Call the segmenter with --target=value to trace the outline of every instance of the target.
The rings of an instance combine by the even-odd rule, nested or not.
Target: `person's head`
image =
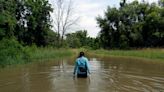
[[[79,58],[80,57],[84,56],[84,52],[80,52],[79,54]]]

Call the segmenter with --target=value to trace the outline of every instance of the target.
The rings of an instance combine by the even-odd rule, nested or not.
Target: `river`
[[[25,65],[17,66],[18,67],[13,66],[2,69],[0,69],[0,92],[164,92],[164,63],[158,62],[149,61],[145,61],[140,59],[115,58],[108,57],[90,57],[89,60],[91,72],[91,75],[87,78],[73,78],[73,71],[75,58],[71,59],[55,61],[51,61],[45,62],[47,61],[37,63],[33,63]]]

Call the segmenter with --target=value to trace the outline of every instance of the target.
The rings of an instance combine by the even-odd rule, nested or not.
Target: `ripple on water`
[[[91,65],[92,76],[91,80],[95,82],[93,82],[91,83],[91,87],[97,89],[101,89],[100,87],[105,88],[106,88],[106,91],[104,92],[164,92],[164,77],[158,73],[162,71],[161,70],[156,72],[159,72],[157,73],[154,72],[156,71],[150,72],[152,70],[148,69],[144,70],[145,68],[144,66],[143,70],[141,66],[139,66],[139,70],[135,70],[137,69],[137,66],[133,67],[127,67],[127,66],[123,64],[119,64],[118,62],[115,64],[110,64],[109,60],[106,65],[105,62],[92,61]],[[95,87],[97,82],[99,85],[99,87],[96,87]],[[119,65],[116,64],[118,63]],[[148,72],[146,71],[149,70]],[[143,73],[146,72],[148,73]],[[97,92],[99,91],[94,91]]]
[[[124,91],[123,90],[130,92],[130,91],[137,92],[157,92],[164,91],[164,82],[162,77],[154,77],[138,74],[138,73],[136,74],[132,72],[133,73],[121,73],[120,75],[121,77],[117,80],[119,80],[118,87],[119,88],[121,89],[118,89]]]
[[[54,92],[164,92],[164,73],[162,73],[164,69],[164,65],[160,64],[161,65],[158,64],[154,65],[154,63],[144,63],[136,61],[127,60],[119,59],[99,59],[93,58],[95,59],[91,59],[90,63],[91,75],[86,79],[77,78],[73,78],[73,74],[74,62],[73,60],[70,62],[65,61],[57,62],[52,62],[48,64],[36,64],[31,66],[29,65],[26,70],[26,68],[17,69],[13,69],[1,72],[0,75],[0,92]]]

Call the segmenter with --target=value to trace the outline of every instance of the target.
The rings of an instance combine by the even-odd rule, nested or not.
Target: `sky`
[[[96,37],[100,31],[100,29],[97,24],[96,18],[98,15],[103,16],[104,12],[107,8],[107,6],[114,7],[119,7],[119,4],[120,0],[73,0],[73,1],[75,16],[78,16],[79,18],[78,23],[74,26],[71,28],[72,33],[73,32],[74,32],[78,30],[87,30],[88,34],[88,36],[92,37]],[[151,3],[153,2],[157,2],[159,0],[144,0]],[[50,4],[53,6],[55,2],[54,1],[56,0],[49,0]],[[133,0],[127,0],[127,2],[131,2],[135,0]],[[137,1],[141,1],[143,0],[139,0]],[[52,18],[53,20],[53,15]]]

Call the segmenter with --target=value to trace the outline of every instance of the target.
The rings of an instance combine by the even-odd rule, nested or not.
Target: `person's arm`
[[[90,67],[88,59],[86,57],[86,64],[88,73],[90,74]]]
[[[75,75],[77,71],[77,61],[76,59],[74,70],[73,74]]]

